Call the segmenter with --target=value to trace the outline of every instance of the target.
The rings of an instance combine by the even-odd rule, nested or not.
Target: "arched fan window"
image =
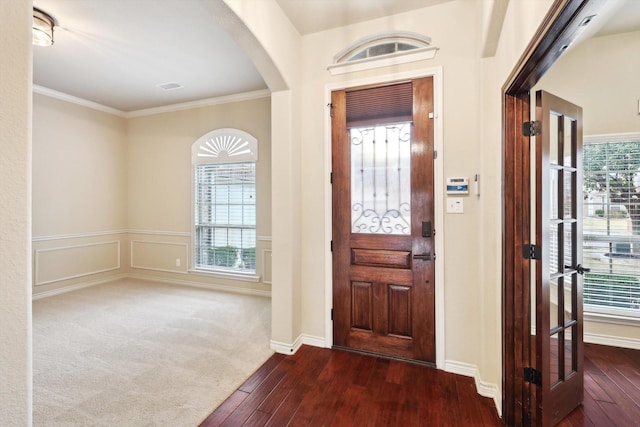
[[[258,155],[257,140],[251,135],[237,129],[224,128],[212,131],[199,138],[192,146],[192,161],[194,176],[194,263],[195,269],[248,273],[256,273],[256,166]]]
[[[430,37],[411,32],[384,32],[372,35],[359,40],[341,51],[334,56],[334,64],[328,67],[329,71],[333,74],[339,74],[397,64],[434,58],[438,48],[432,45]]]

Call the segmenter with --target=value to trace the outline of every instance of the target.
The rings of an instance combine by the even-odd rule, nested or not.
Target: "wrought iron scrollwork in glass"
[[[353,233],[409,235],[411,231],[411,193],[410,189],[411,163],[411,126],[409,122],[382,126],[354,128],[350,130],[351,162],[351,216]]]

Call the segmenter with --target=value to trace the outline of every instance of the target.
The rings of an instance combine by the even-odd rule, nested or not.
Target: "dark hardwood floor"
[[[348,352],[304,346],[293,356],[275,354],[204,421],[200,427],[225,426],[473,426],[503,426],[492,400],[478,395],[473,379],[414,364]],[[585,344],[585,400],[583,405],[570,414],[560,425],[564,427],[640,426],[640,351]]]
[[[585,344],[584,395],[583,405],[579,407],[558,425],[564,427],[598,427],[602,426],[611,427],[628,427],[640,426],[640,350],[634,350],[590,344]]]
[[[268,361],[202,423],[201,427],[222,426],[373,426],[501,426],[493,401],[478,395],[473,379],[410,363],[342,351],[302,346],[294,356],[276,354]]]

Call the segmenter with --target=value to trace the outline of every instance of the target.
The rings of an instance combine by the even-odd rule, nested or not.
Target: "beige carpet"
[[[233,294],[151,282],[127,279],[34,301],[33,306],[34,368],[34,426],[196,426],[273,353],[269,347],[270,325],[270,302],[268,298]]]

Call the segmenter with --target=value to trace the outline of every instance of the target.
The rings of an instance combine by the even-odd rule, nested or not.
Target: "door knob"
[[[569,268],[575,270],[576,270],[576,272],[582,275],[591,271],[591,269],[585,267],[580,264],[577,264],[579,265],[573,267],[571,266],[565,265],[565,268]]]
[[[413,259],[424,260],[431,260],[431,253],[429,252],[421,254],[415,254],[413,255]]]
[[[582,275],[591,271],[591,269],[585,267],[580,264],[578,264],[575,268],[575,269],[578,273]]]

